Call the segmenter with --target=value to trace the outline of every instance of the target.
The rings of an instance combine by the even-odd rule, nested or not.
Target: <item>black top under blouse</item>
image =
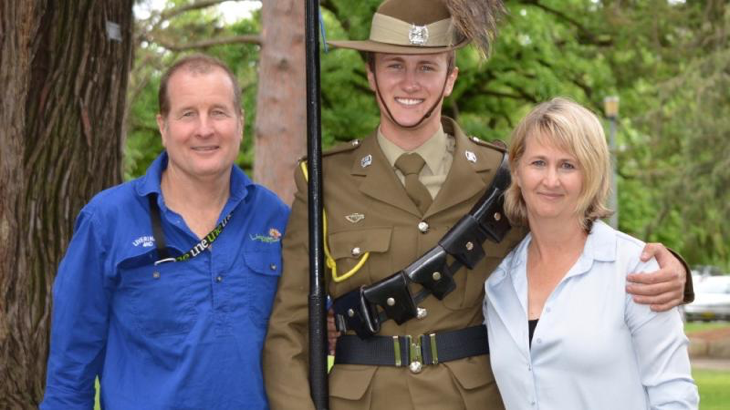
[[[528,320],[529,338],[529,345],[531,349],[531,344],[535,329],[537,325],[539,319],[540,318],[532,320]]]

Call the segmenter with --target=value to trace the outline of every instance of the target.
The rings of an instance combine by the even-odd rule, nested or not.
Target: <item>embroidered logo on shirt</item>
[[[261,234],[249,234],[251,240],[255,241],[259,241],[265,243],[275,243],[280,241],[281,235],[280,231],[275,228],[270,228],[268,232],[268,236]]]
[[[150,247],[154,246],[154,237],[150,236],[141,236],[132,242],[133,246],[137,247],[141,245],[143,246],[141,247]]]

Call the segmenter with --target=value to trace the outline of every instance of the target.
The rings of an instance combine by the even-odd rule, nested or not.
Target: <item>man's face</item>
[[[368,78],[371,89],[375,91],[379,90],[382,100],[378,99],[382,121],[391,121],[382,105],[386,104],[393,118],[400,124],[404,126],[412,126],[418,123],[434,104],[438,104],[435,108],[432,115],[418,127],[432,127],[440,122],[440,117],[442,98],[450,95],[459,71],[456,67],[448,73],[449,53],[445,53],[418,55],[406,55],[375,53],[375,76],[368,66]],[[377,89],[375,82],[377,76]]]
[[[170,110],[166,118],[158,114],[157,121],[162,138],[162,142],[169,155],[168,171],[180,172],[191,178],[202,178],[221,175],[229,171],[238,154],[243,132],[243,120],[239,107],[234,106],[233,84],[223,69],[215,68],[207,73],[192,73],[182,68],[169,79],[168,92]]]

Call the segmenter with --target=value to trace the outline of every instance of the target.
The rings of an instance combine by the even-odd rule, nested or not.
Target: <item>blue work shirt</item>
[[[261,353],[281,267],[281,241],[290,209],[271,192],[251,182],[239,168],[234,166],[231,174],[230,197],[219,217],[218,223],[232,211],[232,217],[211,247],[190,260],[153,265],[158,258],[150,220],[148,196],[153,195],[159,204],[166,243],[172,254],[183,254],[200,241],[179,215],[165,206],[160,187],[161,175],[168,163],[165,152],[154,161],[143,177],[98,193],[80,212],[68,250],[60,265],[53,289],[53,319],[46,391],[41,409],[92,409],[94,401],[94,379],[100,377],[102,406],[107,409],[260,409],[268,407],[262,376]]]

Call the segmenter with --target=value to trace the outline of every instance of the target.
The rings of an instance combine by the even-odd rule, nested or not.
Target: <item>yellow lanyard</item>
[[[323,208],[323,233],[325,238],[324,243],[325,260],[327,267],[329,267],[331,271],[333,280],[338,283],[343,281],[352,276],[361,269],[369,257],[370,252],[365,252],[354,267],[347,272],[341,275],[337,275],[337,268],[335,259],[331,255],[327,242],[327,222],[326,213]],[[308,171],[305,160],[299,163],[306,181],[308,181]]]

